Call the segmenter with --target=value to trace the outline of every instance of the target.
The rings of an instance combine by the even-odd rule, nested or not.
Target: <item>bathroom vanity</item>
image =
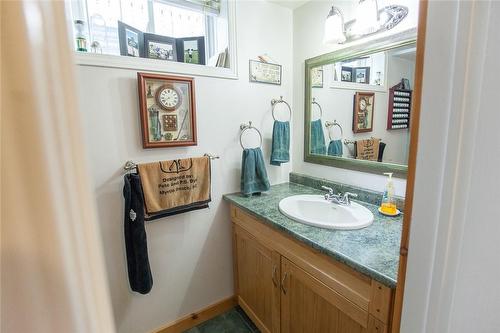
[[[373,212],[375,219],[372,225],[364,229],[344,231],[323,229],[295,222],[279,212],[278,204],[281,199],[298,194],[322,194],[320,190],[294,183],[274,185],[268,193],[248,198],[237,194],[224,196],[230,204],[233,229],[234,273],[235,292],[238,303],[262,332],[388,332],[390,328],[398,261],[401,226],[401,218],[388,218],[376,213],[376,205],[361,203]]]

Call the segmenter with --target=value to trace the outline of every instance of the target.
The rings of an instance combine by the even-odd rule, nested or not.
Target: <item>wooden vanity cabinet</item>
[[[264,332],[279,332],[280,308],[280,292],[279,288],[280,268],[280,254],[267,248],[260,243],[248,233],[238,228],[235,233],[235,265],[237,272],[235,275],[235,283],[238,287],[238,303],[259,327],[267,329],[260,329]]]
[[[275,230],[235,206],[230,206],[233,225],[234,269],[235,292],[238,303],[262,332],[283,333],[380,333],[389,332],[391,307],[394,294],[392,290],[368,277],[353,270],[349,267],[310,248],[281,232]]]

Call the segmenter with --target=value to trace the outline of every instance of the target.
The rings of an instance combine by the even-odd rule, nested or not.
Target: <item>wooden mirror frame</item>
[[[418,30],[415,71],[413,101],[411,117],[410,140],[407,180],[406,184],[405,203],[402,231],[400,246],[400,254],[395,298],[393,308],[391,333],[400,333],[400,331],[406,274],[410,231],[413,203],[417,155],[421,105],[423,74],[426,32],[427,16],[428,0],[420,0],[419,5]]]
[[[392,172],[395,177],[406,178],[408,167],[404,165],[363,160],[333,156],[311,154],[310,149],[310,122],[312,110],[312,90],[310,73],[313,68],[353,58],[363,57],[371,54],[409,45],[416,44],[417,40],[417,29],[412,29],[407,31],[364,44],[358,45],[318,56],[305,60],[305,97],[304,140],[304,161],[306,162],[365,172],[380,174],[384,172]],[[411,134],[412,120],[410,122],[410,132]],[[413,119],[415,117],[409,116]]]

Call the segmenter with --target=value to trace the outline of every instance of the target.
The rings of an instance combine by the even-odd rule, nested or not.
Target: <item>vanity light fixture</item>
[[[408,7],[397,5],[390,5],[379,9],[377,0],[360,0],[356,12],[356,19],[344,23],[344,17],[341,11],[338,7],[332,6],[325,22],[324,40],[324,44],[340,44],[353,41],[369,35],[386,31],[392,29],[402,21],[408,14]]]
[[[381,25],[379,21],[379,17],[378,6],[377,0],[360,0],[357,7],[356,16],[356,20],[352,29],[354,34],[359,35],[364,35],[372,33],[378,31]]]
[[[340,44],[345,42],[346,38],[344,28],[344,19],[343,15],[340,10],[336,6],[332,6],[330,11],[325,22],[324,37],[324,44]]]

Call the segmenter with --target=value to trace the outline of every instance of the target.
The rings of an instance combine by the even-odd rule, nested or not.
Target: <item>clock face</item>
[[[182,99],[180,91],[174,87],[170,85],[164,85],[159,88],[156,94],[156,101],[160,107],[168,111],[173,111],[177,109],[181,105]]]
[[[366,101],[363,99],[361,99],[359,103],[359,107],[361,111],[365,111],[366,107]]]

